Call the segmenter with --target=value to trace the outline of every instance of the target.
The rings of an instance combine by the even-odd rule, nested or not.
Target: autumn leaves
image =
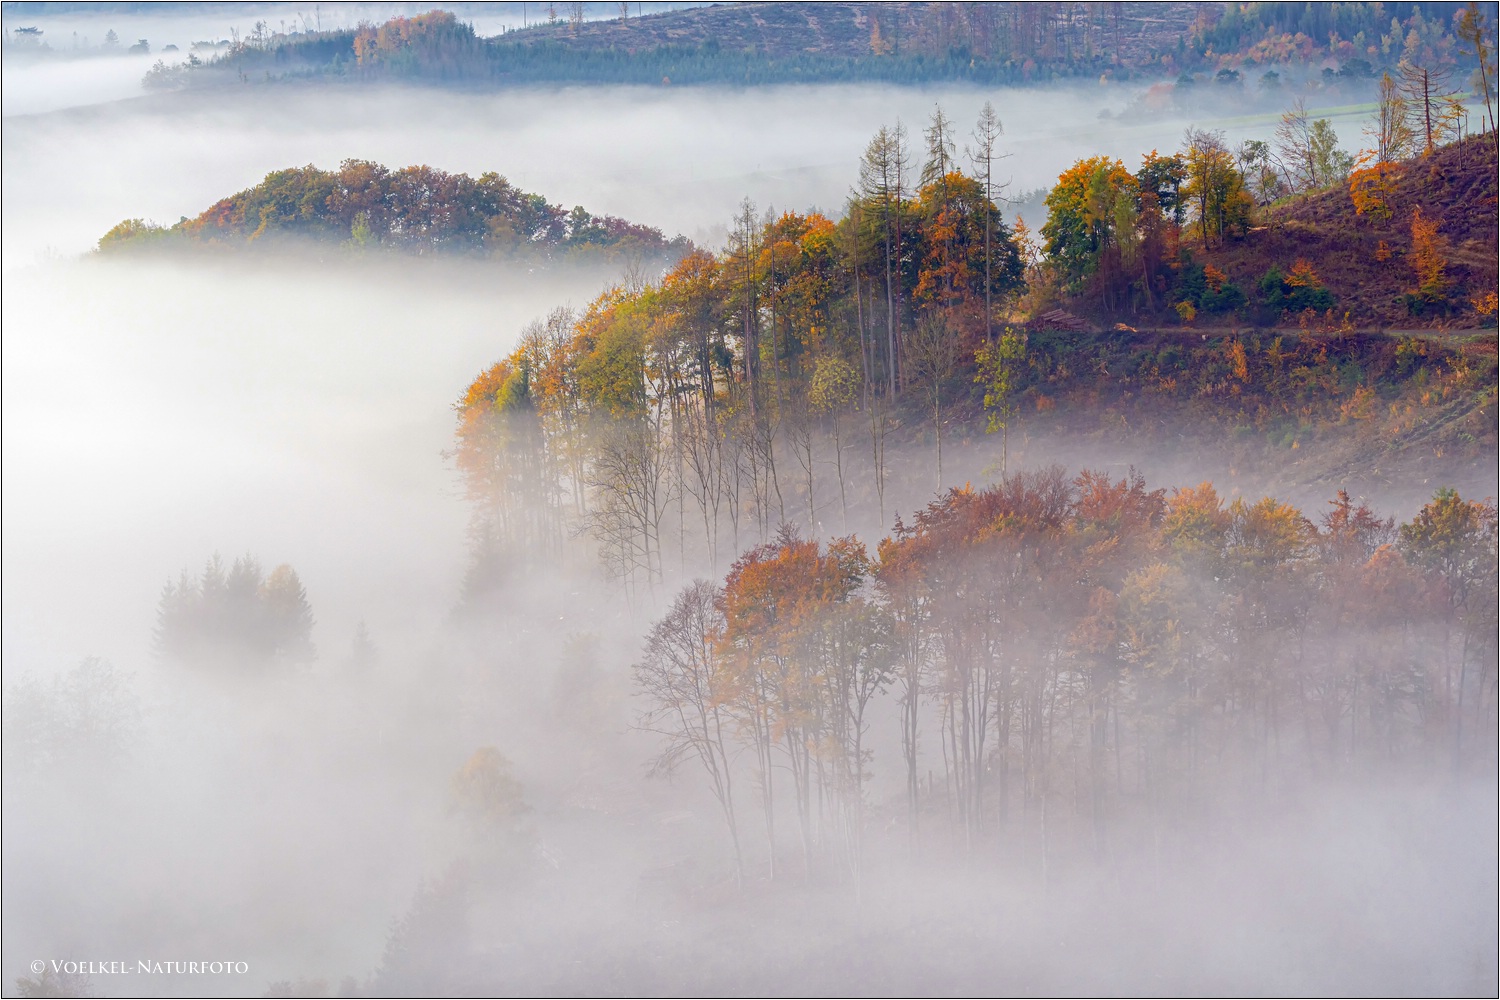
[[[1142,479],[1086,472],[1071,481],[1055,469],[1016,475],[987,490],[949,490],[882,541],[874,558],[854,537],[819,545],[788,529],[742,556],[718,585],[699,580],[684,588],[651,630],[634,674],[647,703],[642,725],[662,736],[658,767],[700,769],[717,796],[740,870],[745,864],[735,797],[750,776],[772,875],[789,836],[777,818],[792,811],[802,873],[823,870],[858,877],[873,775],[905,775],[906,829],[911,838],[957,836],[973,851],[1051,810],[1055,821],[1099,839],[1126,813],[1158,810],[1190,793],[1205,802],[1249,767],[1290,775],[1360,767],[1362,761],[1442,759],[1461,769],[1488,758],[1495,710],[1496,512],[1446,489],[1400,529],[1340,491],[1317,526],[1294,506],[1269,498],[1225,504],[1211,486],[1150,491]]]
[[[975,134],[974,177],[958,170],[953,124],[938,109],[926,133],[928,150],[919,190],[911,190],[913,167],[903,128],[881,129],[865,153],[859,190],[838,222],[817,213],[759,213],[748,202],[738,211],[722,252],[690,251],[656,281],[608,289],[580,314],[557,312],[527,332],[515,352],[474,381],[460,402],[458,460],[488,537],[520,553],[586,531],[611,574],[632,589],[649,588],[664,578],[663,526],[670,510],[683,522],[699,523],[708,565],[719,567],[725,539],[738,551],[743,537],[768,538],[779,524],[797,518],[812,532],[825,517],[847,524],[851,502],[849,463],[858,447],[882,522],[885,517],[885,444],[900,397],[920,390],[940,440],[945,405],[977,347],[998,334],[994,317],[1008,308],[1022,282],[1022,255],[993,200],[998,117],[988,108]],[[818,479],[838,479],[836,511],[827,485],[820,505]]]

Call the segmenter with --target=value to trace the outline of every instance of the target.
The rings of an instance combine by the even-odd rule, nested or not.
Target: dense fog
[[[513,580],[480,615],[458,611],[471,558],[471,513],[453,458],[456,401],[475,375],[514,349],[526,325],[562,305],[579,309],[626,274],[622,265],[525,270],[488,260],[355,259],[333,252],[124,259],[89,255],[98,237],[127,217],[171,224],[283,167],[356,159],[505,174],[517,187],[722,247],[739,202],[839,215],[871,134],[899,117],[916,131],[937,102],[966,131],[987,99],[1004,122],[1002,174],[1017,194],[1046,186],[1076,158],[1174,148],[1188,125],[1228,129],[1230,141],[1269,136],[1275,119],[1103,121],[1134,93],[1088,86],[1039,91],[865,88],[522,90],[491,94],[279,86],[138,97],[144,56],[4,66],[4,374],[5,990],[50,961],[124,962],[132,970],[63,981],[105,995],[262,995],[270,988],[519,993],[1380,992],[1482,995],[1496,985],[1496,801],[1492,769],[1364,765],[1357,783],[1262,775],[1205,806],[1124,823],[1106,851],[1043,811],[976,849],[945,828],[918,850],[907,831],[896,707],[890,697],[871,708],[866,861],[857,878],[799,867],[767,879],[748,763],[737,762],[747,874],[736,886],[717,807],[697,769],[647,778],[657,737],[641,730],[630,668],[679,587],[709,569],[684,553],[627,600],[576,536],[555,557],[519,557]],[[306,592],[314,656],[258,675],[208,656],[197,670],[158,655],[163,588],[219,554],[225,570],[249,553],[263,575],[289,563]],[[1238,477],[1226,456],[1020,436],[1011,445],[1015,468],[1140,469],[1156,488],[1211,481],[1252,500],[1280,485]],[[883,519],[865,502],[847,525],[871,546],[936,492],[924,446],[896,444]],[[943,486],[994,481],[995,440],[981,435],[951,444]],[[1381,517],[1411,518],[1439,483],[1397,483],[1383,496],[1374,477],[1353,486]],[[248,972],[223,975],[135,973],[137,962],[247,962]],[[120,35],[222,37],[230,25],[184,20],[135,27]],[[1277,495],[1315,511],[1328,494],[1305,487]],[[945,763],[935,738],[921,765],[942,785]],[[1493,492],[1493,468],[1477,468],[1463,491]],[[820,542],[844,532],[826,495]],[[798,857],[788,810],[781,862]],[[65,26],[101,38],[109,23]]]
[[[280,475],[288,441],[313,478],[330,476],[329,457],[352,478],[319,494],[353,512],[374,501],[366,489],[333,499],[364,475],[387,485],[395,478],[424,499],[401,498],[417,533],[463,523],[440,452],[452,444],[449,404],[475,371],[511,350],[522,326],[560,303],[581,306],[621,273],[551,274],[544,283],[480,265],[383,266],[375,281],[347,267],[254,266],[73,265],[115,222],[135,216],[168,224],[250,185],[275,168],[312,163],[329,169],[349,157],[470,172],[496,171],[562,205],[580,204],[718,247],[741,197],[782,209],[840,211],[864,145],[880,125],[900,117],[915,128],[938,102],[959,122],[993,99],[1005,125],[1003,170],[1017,192],[1041,188],[1073,159],[1103,151],[1129,158],[1178,142],[1183,121],[1104,128],[1094,89],[993,94],[967,90],[832,87],[741,92],[571,89],[478,95],[427,90],[227,90],[106,103],[82,110],[6,117],[4,251],[8,279],[6,433],[12,515],[107,499],[78,483],[61,490],[58,475],[112,476],[108,518],[81,510],[54,529],[76,539],[79,524],[148,523],[153,514],[180,531],[182,512],[162,510],[159,498],[236,482],[220,494],[261,512],[310,508],[304,477]],[[56,567],[59,541],[39,522],[14,543]],[[49,437],[66,427],[106,464],[83,463]],[[97,387],[81,400],[52,380],[75,384],[81,368],[97,368]],[[393,424],[423,449],[397,462],[388,445]],[[313,441],[333,433],[353,436],[328,444],[312,458]],[[23,577],[12,576],[9,600],[26,601]],[[398,349],[415,335],[422,346],[415,361]],[[141,531],[139,554],[157,550],[159,541]],[[212,537],[223,519],[206,514],[203,532]],[[210,545],[232,553],[248,546],[227,539]],[[175,435],[192,436],[191,461],[184,454]],[[441,289],[441,322],[433,320],[435,289]],[[182,567],[175,555],[152,578]],[[244,455],[266,457],[251,473]],[[119,600],[112,585],[98,599]]]
[[[6,113],[5,266],[32,261],[38,253],[75,254],[87,249],[114,223],[134,216],[169,224],[259,180],[271,170],[311,163],[329,170],[350,157],[397,166],[420,163],[476,175],[494,169],[520,187],[567,206],[579,204],[717,246],[741,197],[763,206],[839,213],[853,181],[860,153],[879,126],[901,119],[915,137],[936,104],[958,123],[964,142],[983,102],[992,101],[1005,129],[996,179],[1018,196],[1051,185],[1059,172],[1081,157],[1106,154],[1134,163],[1149,150],[1175,148],[1187,126],[1225,127],[1230,141],[1270,136],[1274,113],[1221,123],[1211,116],[1102,122],[1101,109],[1122,110],[1138,90],[1084,86],[1042,91],[874,87],[770,88],[731,92],[700,88],[523,89],[484,95],[420,87],[407,90],[230,87],[111,103],[42,115]],[[27,90],[49,91],[53,84],[19,68],[5,91],[23,105]],[[1358,119],[1332,116],[1348,149],[1359,142]]]
[[[41,13],[6,9],[4,28],[9,32],[20,26],[39,28],[50,53],[40,56],[19,49],[8,52],[3,68],[3,107],[5,115],[32,114],[119,100],[141,95],[141,78],[158,59],[171,66],[188,58],[189,53],[212,54],[211,46],[253,36],[259,24],[267,31],[288,35],[350,29],[364,22],[379,23],[395,16],[414,16],[432,8],[424,3],[357,2],[321,4],[264,3],[204,10],[203,5],[125,6],[105,14],[67,4]],[[461,3],[447,6],[486,37],[546,20],[546,3]],[[582,14],[587,21],[618,16],[618,3],[585,3]],[[690,2],[640,3],[636,8],[645,13],[698,6]],[[118,45],[106,50],[106,34],[114,31]],[[129,51],[143,40],[150,51]]]

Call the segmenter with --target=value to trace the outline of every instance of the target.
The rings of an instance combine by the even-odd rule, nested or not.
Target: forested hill
[[[1156,4],[978,3],[796,3],[728,4],[612,21],[547,24],[494,39],[496,54],[511,73],[543,74],[562,70],[587,77],[629,73],[648,83],[648,66],[670,82],[716,82],[720,79],[883,79],[902,82],[969,77],[978,80],[1041,79],[1146,67],[1173,50],[1204,14],[1205,4],[1168,2]]]
[[[539,497],[583,496],[589,461],[632,470],[682,447],[701,447],[679,467],[692,465],[710,537],[724,469],[743,462],[763,536],[796,507],[808,532],[818,525],[817,450],[832,448],[841,514],[861,503],[887,524],[886,446],[918,445],[926,483],[944,482],[944,458],[983,430],[998,432],[1001,476],[1013,428],[1052,442],[1093,442],[1116,454],[1195,454],[1284,488],[1339,487],[1355,476],[1388,493],[1434,482],[1493,492],[1496,381],[1495,132],[1441,145],[1442,131],[1393,130],[1374,160],[1335,159],[1324,146],[1330,123],[1288,111],[1278,141],[1229,149],[1221,134],[1190,129],[1183,150],[1147,153],[1136,172],[1104,155],[1081,160],[1061,175],[1046,199],[1049,219],[1036,231],[1006,221],[993,198],[984,139],[971,176],[957,168],[953,137],[959,126],[937,106],[923,131],[925,151],[908,148],[905,130],[883,126],[866,147],[853,194],[840,217],[741,209],[720,252],[695,251],[651,284],[608,288],[579,312],[559,308],[523,332],[514,351],[474,379],[460,397],[459,465],[493,499],[494,491],[538,489],[546,470],[574,482],[547,485]],[[857,491],[846,490],[844,445],[868,433],[868,467]],[[1411,120],[1419,106],[1395,94],[1385,101],[1387,121]],[[536,506],[519,500],[494,522],[502,534]],[[974,135],[998,137],[994,107],[985,106]],[[654,561],[660,519],[637,525]],[[616,548],[606,555],[627,576],[636,556]],[[915,191],[892,164],[922,164]],[[608,522],[601,545],[619,543],[618,523]],[[802,497],[787,500],[790,478]]]
[[[1270,206],[1242,239],[1231,239],[1202,250],[1205,266],[1216,266],[1229,283],[1238,283],[1260,307],[1240,311],[1262,319],[1278,305],[1266,280],[1273,267],[1287,274],[1301,262],[1312,265],[1319,283],[1327,288],[1335,315],[1362,326],[1400,329],[1440,322],[1483,328],[1494,324],[1496,291],[1500,284],[1500,264],[1496,250],[1498,214],[1497,152],[1493,134],[1438,148],[1432,155],[1355,170],[1346,183]]]
[[[1022,83],[1067,79],[1151,79],[1209,83],[1251,98],[1279,86],[1287,71],[1320,85],[1358,85],[1399,62],[1454,66],[1468,74],[1454,37],[1457,3],[1165,3],[793,3],[725,4],[631,17],[584,21],[581,4],[553,5],[551,20],[485,40],[451,11],[440,11],[337,31],[276,33],[263,25],[251,36],[220,44],[212,58],[158,66],[145,80],[148,87],[326,77],[355,81],[414,80],[453,85],[490,86],[544,82],[663,84],[732,84],[848,81]]]
[[[543,196],[521,191],[493,171],[476,178],[423,165],[394,170],[373,162],[349,159],[333,172],[310,166],[274,171],[257,185],[219,201],[199,215],[166,228],[137,218],[122,221],[99,240],[100,253],[284,246],[293,241],[328,244],[352,253],[387,252],[421,255],[440,254],[491,257],[532,264],[565,261],[614,260],[670,264],[692,249],[685,237],[667,238],[660,230],[611,216],[595,216],[579,205],[570,210],[549,203]]]
[[[1493,327],[1500,267],[1497,261],[1497,149],[1493,132],[1436,147],[1429,153],[1355,165],[1351,159],[1316,181],[1270,162],[1292,162],[1292,144],[1245,144],[1232,152],[1218,133],[1194,133],[1185,150],[1150,162],[1133,177],[1121,163],[1101,156],[1081,161],[1061,176],[1048,199],[1051,215],[1041,234],[1047,239],[1048,267],[1030,275],[1034,315],[1058,305],[1073,317],[1088,317],[1094,325],[1303,326],[1409,329],[1437,324],[1479,329]],[[1170,184],[1148,191],[1155,200],[1158,192],[1182,223],[1161,234],[1153,216],[1118,229],[1106,221],[1092,230],[1080,222],[1089,197],[1127,199],[1137,205],[1155,176],[1176,177],[1180,172],[1182,198],[1177,199]],[[1295,127],[1300,119],[1288,112],[1284,124]],[[1231,167],[1237,156],[1245,171]]]

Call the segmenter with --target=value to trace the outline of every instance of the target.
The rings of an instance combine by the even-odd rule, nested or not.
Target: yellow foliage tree
[[[1370,163],[1373,154],[1367,151],[1361,155],[1349,177],[1349,192],[1357,215],[1367,216],[1376,221],[1390,220],[1397,181],[1400,175],[1400,167],[1396,163],[1381,161]]]
[[[1427,300],[1441,299],[1446,292],[1449,282],[1446,275],[1448,240],[1438,232],[1438,220],[1427,218],[1419,207],[1413,213],[1411,224],[1412,246],[1410,258],[1412,266],[1418,277],[1418,295]]]

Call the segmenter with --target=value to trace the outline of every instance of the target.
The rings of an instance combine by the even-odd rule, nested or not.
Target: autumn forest
[[[6,4],[5,984],[18,995],[952,995],[1487,994],[1500,981],[1494,847],[1500,735],[1497,15],[1493,4],[452,4],[441,11]]]
[[[1222,315],[1236,287],[1203,256],[1248,232],[1255,203],[1218,139],[1191,134],[1181,154],[1147,156],[1136,175],[1100,157],[1060,176],[1039,236],[1003,219],[987,188],[1000,124],[985,107],[972,173],[958,169],[952,123],[937,109],[913,164],[900,126],[880,130],[864,153],[857,192],[841,220],[741,207],[725,251],[689,253],[656,283],[612,287],[578,314],[560,308],[527,328],[516,351],[480,375],[460,398],[456,457],[474,512],[474,555],[463,595],[467,613],[482,616],[532,560],[560,560],[586,541],[609,576],[646,607],[667,601],[634,668],[663,769],[685,768],[712,786],[742,878],[749,829],[765,840],[758,864],[784,866],[775,831],[795,822],[796,870],[828,869],[858,879],[867,809],[867,769],[905,773],[904,826],[911,839],[961,837],[968,851],[1046,850],[1049,836],[1102,851],[1117,828],[1271,775],[1357,773],[1381,761],[1417,768],[1492,768],[1495,719],[1495,505],[1442,490],[1401,526],[1341,490],[1309,512],[1274,498],[1224,500],[1210,483],[1153,489],[1138,473],[1006,468],[1008,432],[1053,410],[1088,405],[1069,368],[1093,353],[1080,319],[1053,306],[1070,286],[1092,308],[1161,305],[1180,296],[1175,318],[1190,331],[1194,300]],[[1182,417],[1190,405],[1269,425],[1301,410],[1303,434],[1415,397],[1480,400],[1474,431],[1493,420],[1494,349],[1427,335],[1377,343],[1355,333],[1306,258],[1260,281],[1258,308],[1301,329],[1264,334],[1219,327],[1081,377],[1095,398],[1134,375],[1155,410]],[[943,483],[943,433],[972,420],[994,435],[994,486],[947,489],[918,511],[892,511],[884,494],[893,441],[918,434],[933,483]],[[867,740],[874,718],[899,731],[898,758],[873,757]],[[894,526],[868,542],[847,533],[853,521]],[[1239,232],[1219,200],[1241,198]],[[674,590],[684,573],[709,577]],[[1418,287],[1422,263],[1402,279]]]

